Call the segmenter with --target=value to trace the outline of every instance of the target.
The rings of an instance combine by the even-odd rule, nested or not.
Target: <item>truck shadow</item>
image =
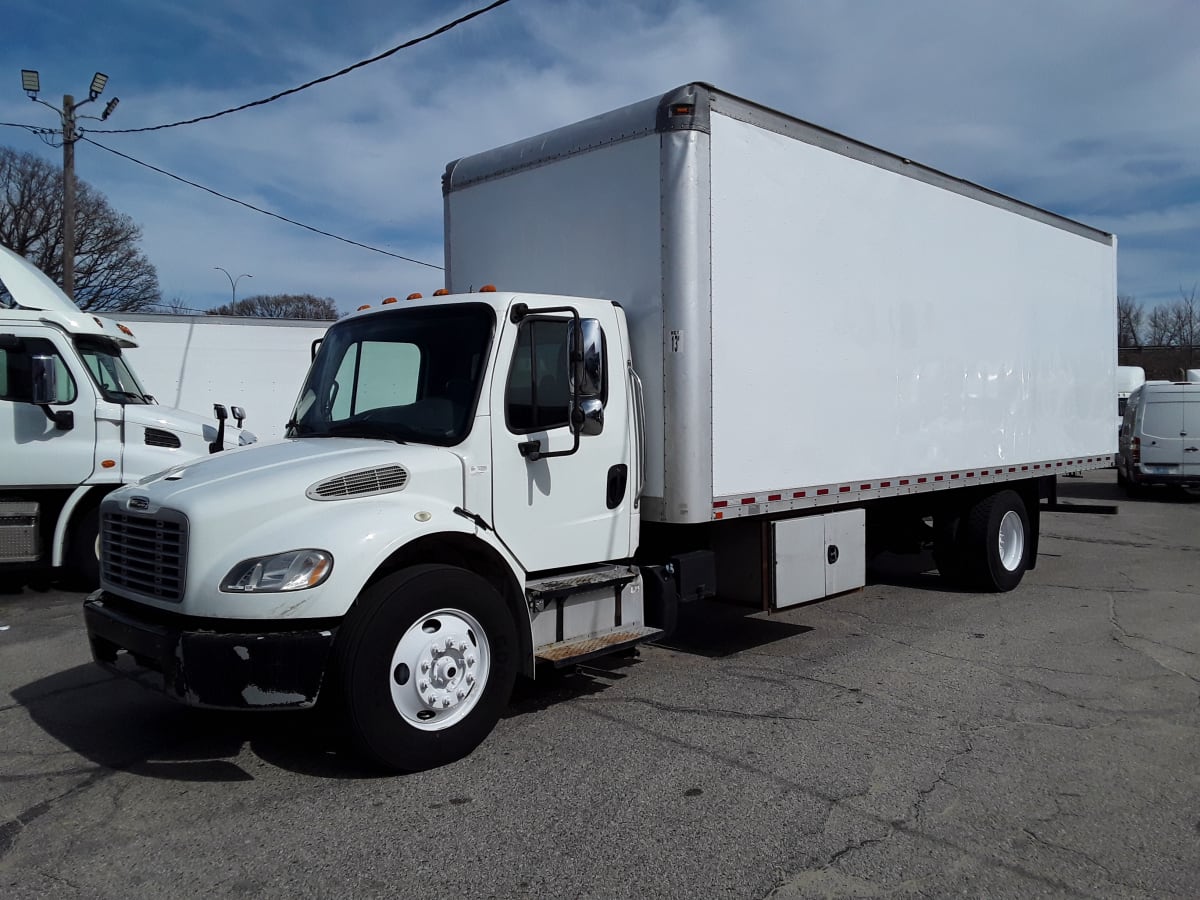
[[[665,640],[657,642],[656,646],[689,654],[715,659],[778,642],[814,629],[782,619],[763,615],[761,610],[714,600],[703,600],[682,604],[679,611],[679,624],[673,633]]]
[[[347,745],[335,716],[320,710],[243,713],[193,709],[176,704],[127,680],[86,663],[16,688],[11,694],[37,726],[57,742],[104,769],[177,782],[231,782],[255,780],[254,769],[268,765],[312,777],[330,779],[365,779],[396,776],[365,763]],[[573,698],[601,692],[615,679],[624,677],[623,670],[639,663],[635,656],[559,673],[540,674],[537,682],[519,677],[505,719],[540,711]]]

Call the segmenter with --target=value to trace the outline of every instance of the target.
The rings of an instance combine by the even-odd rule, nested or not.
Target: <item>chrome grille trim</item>
[[[408,482],[409,474],[406,469],[398,465],[389,465],[358,470],[339,475],[311,485],[306,491],[306,495],[309,499],[323,501],[380,494],[402,490]]]
[[[100,557],[102,579],[106,585],[120,590],[124,594],[171,602],[181,602],[185,585],[188,536],[188,522],[182,514],[171,510],[160,510],[156,513],[145,515],[105,510],[102,515]]]

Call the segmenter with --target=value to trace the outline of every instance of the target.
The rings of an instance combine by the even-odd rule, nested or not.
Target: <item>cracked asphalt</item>
[[[621,898],[1012,897],[1196,898],[1200,882],[1200,500],[1167,493],[1134,502],[1119,496],[1111,469],[1060,483],[1066,502],[1121,503],[1119,516],[1046,514],[1039,565],[1013,594],[985,595],[948,591],[916,560],[888,559],[865,590],[769,617],[717,604],[689,606],[685,625],[669,645],[520,688],[511,711],[476,754],[454,765],[408,777],[380,777],[341,753],[328,725],[306,714],[226,715],[184,710],[89,664],[78,594],[16,586],[0,596],[0,891],[7,900],[38,897],[571,897]]]

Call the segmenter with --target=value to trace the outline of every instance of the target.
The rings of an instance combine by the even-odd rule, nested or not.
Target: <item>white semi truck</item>
[[[286,440],[179,466],[105,500],[102,588],[84,604],[94,659],[192,705],[231,708],[309,707],[327,701],[342,712],[348,733],[368,758],[400,770],[439,765],[471,751],[489,732],[506,705],[515,676],[624,649],[668,632],[693,598],[712,595],[771,611],[861,587],[869,551],[931,547],[941,570],[969,589],[1010,591],[1036,561],[1040,514],[1059,474],[1109,465],[1115,445],[1111,419],[1116,357],[1114,237],[700,84],[695,85],[449,165],[443,181],[448,290],[358,312],[330,326],[298,399]]]
[[[254,441],[254,436],[223,421],[157,405],[128,362],[127,351],[137,345],[132,329],[106,317],[81,311],[48,277],[17,253],[0,246],[0,278],[14,304],[0,308],[0,578],[15,578],[17,569],[57,569],[77,585],[90,589],[99,584],[97,542],[100,500],[111,490],[182,461]]]

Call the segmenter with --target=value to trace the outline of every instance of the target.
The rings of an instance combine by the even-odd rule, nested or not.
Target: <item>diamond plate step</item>
[[[664,632],[660,629],[644,626],[627,626],[605,635],[570,640],[546,645],[538,649],[535,654],[537,659],[551,664],[559,668],[622,650],[661,637]]]

